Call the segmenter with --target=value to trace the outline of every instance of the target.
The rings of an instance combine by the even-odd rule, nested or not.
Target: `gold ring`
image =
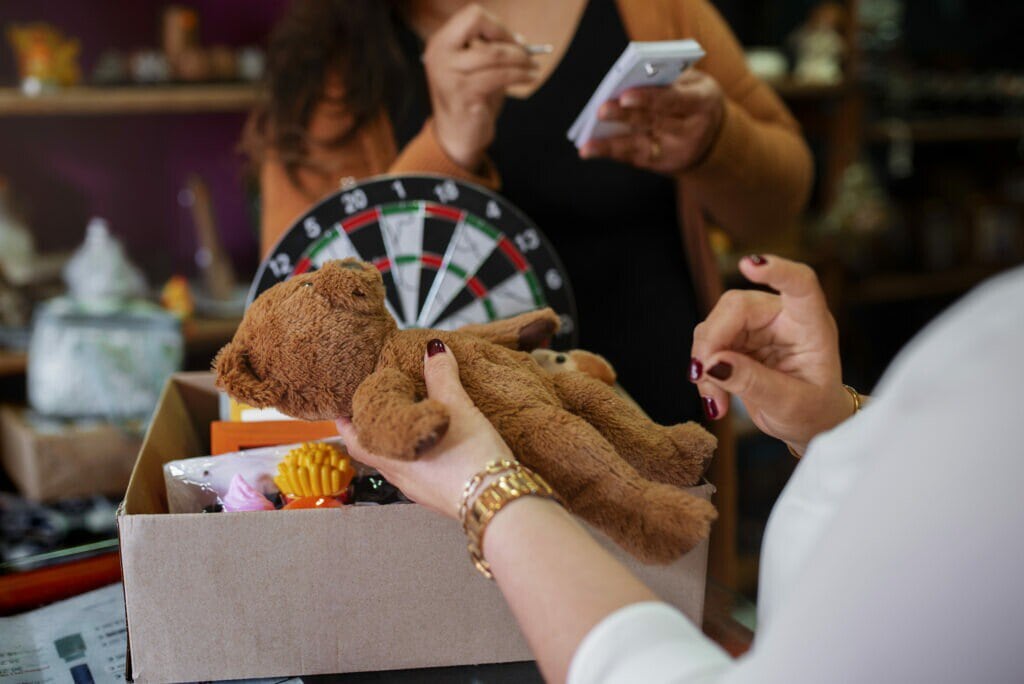
[[[660,158],[661,154],[661,147],[659,143],[655,138],[651,138],[650,142],[649,155],[652,162],[656,161]]]

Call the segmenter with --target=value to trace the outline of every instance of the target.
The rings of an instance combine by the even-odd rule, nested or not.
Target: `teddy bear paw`
[[[626,548],[644,562],[661,564],[673,562],[709,536],[712,522],[717,518],[717,511],[710,502],[665,484],[652,484],[642,495],[639,534],[632,536]]]
[[[410,411],[411,415],[407,417],[407,424],[409,428],[409,438],[406,442],[411,445],[410,458],[416,458],[436,446],[443,438],[447,432],[449,425],[449,415],[445,406],[436,400],[426,399],[414,405]]]
[[[718,440],[700,425],[694,422],[670,426],[666,428],[669,437],[675,447],[676,453],[664,464],[672,480],[662,479],[676,485],[689,486],[696,485],[711,463]]]

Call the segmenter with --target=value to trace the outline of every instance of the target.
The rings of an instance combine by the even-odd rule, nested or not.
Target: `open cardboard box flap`
[[[527,660],[532,656],[496,586],[478,575],[469,561],[460,527],[420,506],[345,507],[340,509],[206,514],[168,514],[161,466],[167,461],[208,454],[208,425],[217,418],[217,394],[210,373],[186,373],[173,376],[166,386],[142,448],[118,519],[129,637],[129,677],[141,682],[247,678],[410,668]],[[679,607],[700,624],[703,605],[707,548],[706,542],[670,566],[642,566],[597,532],[596,537],[666,600]],[[708,498],[713,489],[708,484],[692,490]]]

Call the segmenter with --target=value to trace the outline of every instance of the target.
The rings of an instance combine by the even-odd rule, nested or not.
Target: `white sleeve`
[[[663,604],[637,604],[614,613],[596,626],[580,645],[570,669],[571,682],[719,682],[726,684],[817,682],[1024,682],[1024,583],[1024,544],[1019,533],[1024,527],[1024,415],[1021,398],[1024,377],[1024,268],[983,288],[936,322],[897,359],[867,410],[817,442],[783,498],[794,496],[791,515],[781,516],[764,545],[780,561],[794,544],[797,560],[779,572],[779,581],[761,589],[778,594],[769,621],[759,624],[754,648],[739,660],[731,660],[684,617]],[[815,525],[801,527],[792,522],[820,506]],[[830,491],[840,499],[817,501]]]
[[[701,633],[685,615],[667,603],[645,602],[627,606],[609,615],[590,631],[578,647],[571,664],[567,680],[571,684],[632,684],[638,682],[653,684],[673,682],[702,683],[717,682],[718,676],[729,669],[733,661],[727,653]]]

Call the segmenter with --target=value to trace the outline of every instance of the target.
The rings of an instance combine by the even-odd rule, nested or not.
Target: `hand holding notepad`
[[[606,75],[568,132],[568,137],[579,149],[590,140],[607,138],[628,133],[630,129],[625,123],[598,120],[598,111],[603,103],[618,97],[632,88],[666,86],[674,82],[680,74],[702,58],[706,54],[697,42],[692,40],[679,41],[631,42]]]

